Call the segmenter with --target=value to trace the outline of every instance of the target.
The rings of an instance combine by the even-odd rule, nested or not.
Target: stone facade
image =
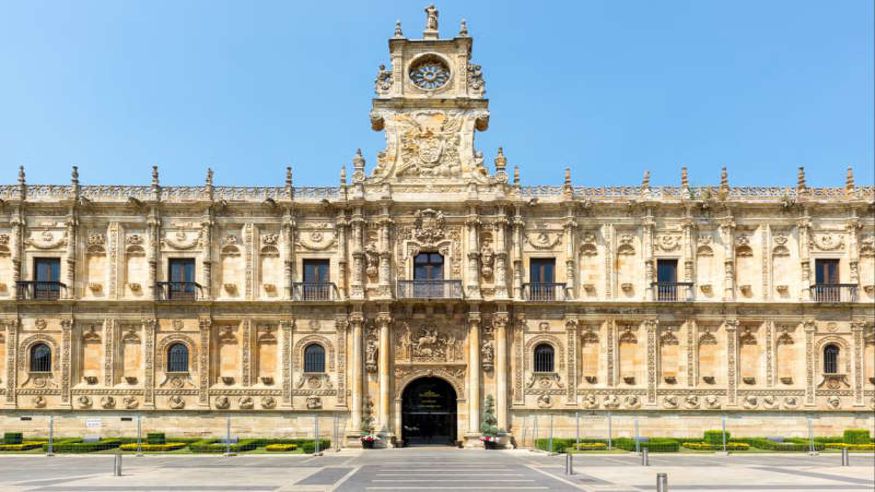
[[[341,415],[353,443],[362,417],[372,414],[379,432],[390,438],[401,434],[402,391],[412,380],[429,375],[448,381],[457,396],[458,439],[476,446],[483,399],[494,394],[499,426],[518,434],[522,418],[553,413],[559,426],[568,426],[576,410],[642,416],[655,434],[697,434],[725,412],[745,415],[754,435],[766,425],[802,433],[806,416],[817,415],[819,429],[833,434],[850,425],[872,427],[875,404],[875,222],[872,215],[875,189],[855,186],[850,169],[845,188],[810,188],[800,168],[796,189],[730,187],[725,168],[718,186],[691,187],[683,170],[679,187],[651,187],[647,174],[641,186],[598,188],[574,186],[568,171],[562,186],[525,187],[499,148],[491,171],[474,145],[474,132],[487,130],[489,115],[481,66],[474,64],[466,26],[452,39],[439,39],[436,10],[430,9],[423,39],[406,39],[399,24],[389,43],[391,68],[379,67],[370,123],[387,138],[370,174],[360,153],[353,158],[350,182],[344,168],[338,187],[294,187],[290,168],[283,187],[213,187],[211,172],[202,187],[162,187],[156,167],[150,186],[80,186],[75,169],[69,185],[27,185],[23,169],[18,184],[0,186],[0,423],[21,428],[17,417],[51,411],[63,422],[104,412],[145,414],[185,435],[222,431],[221,413],[240,412],[253,435],[302,432],[300,415]],[[424,253],[440,255],[440,277],[424,281],[415,262]],[[39,259],[56,259],[59,273],[48,281],[35,271]],[[171,260],[193,259],[189,278],[171,278]],[[306,372],[307,349],[321,346],[325,366]],[[172,347],[184,347],[186,365],[174,367]],[[319,282],[302,282],[312,265],[321,265]],[[535,361],[538,347],[551,357]],[[679,430],[676,417],[689,419]]]

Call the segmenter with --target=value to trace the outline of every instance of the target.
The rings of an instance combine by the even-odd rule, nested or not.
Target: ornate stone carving
[[[408,323],[402,323],[402,328],[398,332],[398,338],[396,346],[397,358],[414,362],[448,362],[464,360],[464,354],[462,350],[462,336],[458,327],[439,328],[435,323],[427,320],[415,333],[410,327]]]
[[[708,395],[704,398],[704,402],[707,408],[712,409],[720,409],[720,401],[718,397],[714,395]]]
[[[139,403],[137,398],[131,395],[127,395],[122,398],[123,404],[126,409],[136,409]]]
[[[494,342],[490,339],[484,339],[481,345],[481,365],[485,371],[490,372],[494,369],[494,363],[495,351]]]
[[[173,395],[168,398],[168,406],[172,409],[176,410],[183,409],[186,403],[184,398],[179,395]]]
[[[261,404],[262,408],[267,409],[272,409],[276,407],[276,399],[273,397],[269,396],[265,396],[261,398]]]
[[[85,395],[80,395],[77,399],[78,402],[81,408],[90,408],[93,404],[92,400],[89,396]]]
[[[230,408],[230,401],[228,397],[223,395],[216,397],[214,405],[216,409],[224,410]]]
[[[543,394],[537,397],[537,403],[538,407],[542,409],[551,408],[553,404],[550,394]]]
[[[413,237],[418,241],[424,244],[433,244],[444,238],[446,234],[444,214],[442,212],[431,209],[417,210],[414,215],[414,222]]]
[[[103,396],[100,401],[101,405],[102,408],[106,409],[110,409],[115,408],[116,404],[116,399],[112,396]]]
[[[667,252],[671,252],[679,249],[681,244],[682,235],[675,233],[664,233],[656,236],[655,246],[660,250]]]
[[[320,409],[322,408],[322,401],[321,397],[312,395],[307,397],[307,409],[311,410]]]
[[[252,397],[247,395],[240,398],[238,404],[239,408],[245,410],[254,408],[254,401]]]
[[[840,233],[827,232],[825,233],[813,234],[811,237],[811,246],[822,251],[834,251],[844,247],[844,235]]]
[[[540,230],[525,235],[526,242],[536,249],[544,250],[553,248],[560,245],[562,241],[562,233],[558,232],[552,233],[546,230]]]
[[[387,95],[389,92],[393,83],[392,70],[387,70],[385,65],[381,64],[378,69],[377,75],[374,82],[375,86],[375,93],[378,95]]]

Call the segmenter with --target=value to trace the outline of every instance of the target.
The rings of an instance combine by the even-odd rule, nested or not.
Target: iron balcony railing
[[[693,283],[687,282],[654,282],[651,284],[653,291],[654,301],[665,302],[685,302],[693,300]]]
[[[462,292],[462,284],[460,280],[398,280],[396,288],[396,297],[400,299],[460,299],[463,297]]]
[[[66,292],[66,285],[58,281],[18,281],[16,284],[16,294],[18,299],[23,300],[56,300],[60,298],[62,289]]]
[[[189,301],[198,300],[202,295],[202,286],[195,282],[156,282],[156,290],[160,300]]]
[[[292,292],[292,299],[296,301],[332,301],[338,298],[337,289],[335,283],[323,282],[316,283],[308,282],[294,282]]]
[[[857,302],[858,296],[857,290],[858,286],[855,284],[815,284],[811,286],[812,297],[815,302],[830,303],[840,303]]]
[[[524,300],[529,301],[564,301],[566,298],[566,283],[527,283],[522,285],[522,295]]]

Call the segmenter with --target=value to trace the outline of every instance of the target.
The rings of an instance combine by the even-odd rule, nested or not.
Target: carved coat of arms
[[[425,244],[432,244],[444,238],[445,234],[445,220],[442,212],[429,209],[418,211],[414,214],[415,220],[413,234],[415,239]]]
[[[438,112],[426,112],[400,116],[402,125],[400,153],[401,161],[397,175],[416,175],[424,177],[433,176],[447,176],[456,175],[461,172],[461,165],[458,151],[460,131],[463,119],[459,116],[451,116]]]

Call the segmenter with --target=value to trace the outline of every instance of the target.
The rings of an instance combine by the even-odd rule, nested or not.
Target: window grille
[[[311,344],[306,347],[304,351],[304,372],[309,373],[325,373],[325,350],[320,344]]]
[[[540,344],[534,348],[534,372],[554,372],[554,348],[548,344]]]
[[[51,349],[46,344],[38,343],[31,348],[30,371],[33,372],[51,372]]]
[[[168,355],[167,372],[188,372],[189,364],[189,357],[188,348],[183,344],[178,343],[171,345],[168,349]]]
[[[831,374],[838,373],[838,362],[839,348],[833,344],[829,344],[824,347],[823,358],[823,365],[824,373]]]

